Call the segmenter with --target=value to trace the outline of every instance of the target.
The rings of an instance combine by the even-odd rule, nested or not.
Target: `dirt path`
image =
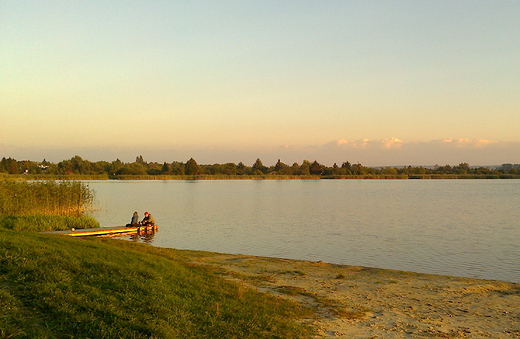
[[[425,274],[314,262],[236,255],[208,254],[208,256],[197,258],[197,263],[216,267],[222,275],[266,292],[292,299],[315,308],[317,316],[315,322],[320,330],[319,338],[514,338],[520,338],[520,284]]]

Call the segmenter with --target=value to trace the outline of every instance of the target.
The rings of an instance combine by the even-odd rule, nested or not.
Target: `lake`
[[[151,212],[160,226],[154,237],[146,240],[154,246],[317,261],[419,272],[520,282],[520,224],[520,180],[275,180],[123,181],[87,181],[96,194],[95,210],[91,214],[104,227],[125,225],[130,222],[133,211],[138,211],[141,220],[145,211]]]

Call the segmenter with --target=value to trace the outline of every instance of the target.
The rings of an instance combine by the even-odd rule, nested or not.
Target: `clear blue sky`
[[[382,165],[423,164],[478,161],[482,164],[520,161],[520,1],[119,1],[6,1],[0,3],[0,156],[20,158],[63,160],[77,154],[92,161],[122,159],[130,162],[140,153],[149,161],[184,161],[193,156],[201,163],[252,161],[259,156],[267,165],[279,158],[291,164],[308,158],[326,163],[348,161]],[[469,148],[476,158],[464,158]]]

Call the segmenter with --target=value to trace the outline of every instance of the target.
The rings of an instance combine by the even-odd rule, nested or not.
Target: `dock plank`
[[[155,233],[158,229],[158,225],[152,226],[143,226],[131,226],[127,227],[123,226],[111,227],[106,227],[86,229],[76,229],[64,231],[59,231],[47,232],[45,233],[50,233],[71,236],[77,237],[84,236],[92,236],[115,235],[121,235],[129,233],[136,233],[140,234],[149,233]]]

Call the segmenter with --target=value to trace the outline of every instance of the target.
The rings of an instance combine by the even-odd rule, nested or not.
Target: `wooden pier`
[[[72,236],[82,237],[83,236],[115,236],[129,234],[136,234],[140,235],[153,234],[158,231],[158,225],[150,226],[136,225],[138,226],[130,226],[93,228],[89,229],[74,229],[66,231],[60,231],[48,232],[51,233]]]

